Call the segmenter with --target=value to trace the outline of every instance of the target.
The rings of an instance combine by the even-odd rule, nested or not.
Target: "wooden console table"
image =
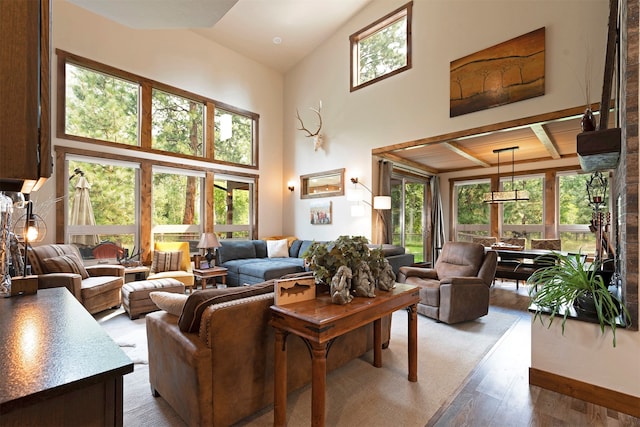
[[[133,372],[133,363],[65,287],[38,290],[37,294],[0,299],[0,407],[0,422],[1,426],[48,425],[84,425],[123,426],[123,375]]]
[[[306,341],[312,352],[312,426],[325,426],[325,411],[326,359],[328,350],[334,339],[346,333],[372,322],[374,326],[374,367],[382,367],[382,347],[381,318],[405,307],[409,313],[408,326],[408,379],[413,382],[417,382],[417,317],[416,306],[419,300],[418,287],[398,283],[394,289],[388,292],[376,290],[376,298],[355,297],[351,303],[344,305],[333,304],[328,294],[320,296],[312,300],[281,306],[271,306],[272,318],[270,323],[275,329],[275,356],[274,426],[286,426],[287,372],[287,359],[286,338],[288,333],[296,334]]]

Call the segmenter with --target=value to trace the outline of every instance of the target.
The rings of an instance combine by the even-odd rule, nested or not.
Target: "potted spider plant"
[[[607,326],[611,329],[613,336],[613,347],[616,347],[616,329],[618,320],[627,321],[630,317],[628,311],[616,293],[611,293],[601,274],[604,263],[597,259],[592,262],[587,262],[585,256],[581,254],[566,254],[554,252],[554,262],[550,262],[548,256],[542,261],[545,266],[535,271],[527,280],[527,284],[531,285],[530,292],[532,307],[535,311],[534,320],[539,318],[544,325],[543,315],[549,315],[549,328],[557,315],[562,315],[562,333],[564,334],[565,323],[571,312],[573,306],[577,313],[596,319],[600,326],[601,332],[604,333]]]

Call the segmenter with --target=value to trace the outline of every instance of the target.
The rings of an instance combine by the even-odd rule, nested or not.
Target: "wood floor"
[[[427,427],[472,426],[635,426],[640,427],[640,419],[580,400],[576,399],[528,384],[528,369],[530,365],[530,316],[526,309],[529,301],[526,286],[516,290],[515,282],[501,281],[497,280],[491,294],[491,310],[504,311],[519,315],[519,320],[501,339],[486,357],[481,361],[465,383],[452,398],[448,405],[444,405],[427,424]]]

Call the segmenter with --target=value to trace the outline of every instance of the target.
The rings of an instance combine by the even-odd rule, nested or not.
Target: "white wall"
[[[585,105],[585,65],[590,62],[591,102],[599,102],[604,60],[609,2],[605,0],[518,0],[486,1],[468,0],[415,0],[413,12],[413,68],[409,71],[355,92],[349,93],[349,35],[403,4],[405,0],[375,0],[285,76],[284,117],[284,180],[297,179],[299,175],[343,167],[347,168],[347,177],[357,176],[370,187],[373,175],[370,149],[413,140],[578,106]],[[449,65],[450,61],[534,30],[546,26],[546,75],[544,96],[449,119]],[[567,334],[561,337],[555,324],[550,331],[539,327],[532,327],[532,367],[544,370],[640,397],[640,333],[618,330],[618,347],[612,350],[610,333],[601,338],[597,325],[574,321],[567,325]],[[349,215],[349,204],[344,197],[333,197],[334,210],[333,225],[311,226],[308,220],[309,200],[300,200],[297,186],[296,191],[284,198],[283,231],[303,238],[330,239],[342,234],[370,236],[370,218],[353,220]],[[318,99],[322,99],[326,150],[314,152],[310,143],[296,127],[295,109],[303,111],[316,104]],[[459,174],[442,176],[441,187],[443,196],[449,193],[449,178]],[[554,162],[536,165],[535,169],[557,166]],[[448,199],[444,196],[445,218],[448,218]]]
[[[284,119],[284,181],[296,179],[299,175],[342,167],[347,168],[347,177],[358,176],[366,185],[372,184],[371,149],[417,139],[577,106],[585,104],[584,84],[587,47],[590,51],[592,101],[599,100],[605,49],[608,0],[549,1],[545,0],[496,1],[456,0],[415,0],[413,10],[413,69],[353,93],[349,92],[349,35],[357,31],[406,2],[402,0],[375,0],[285,76]],[[546,75],[544,96],[449,119],[449,65],[451,61],[534,30],[546,26]],[[298,188],[284,199],[283,229],[285,233],[307,238],[334,238],[341,234],[361,234],[371,237],[370,217],[355,220],[349,216],[349,205],[345,197],[334,197],[334,223],[329,226],[310,226],[308,219],[308,200],[300,200]],[[317,104],[318,98],[323,101],[324,131],[326,135],[325,150],[316,152],[302,132],[296,130],[296,107],[302,112]],[[442,180],[443,193],[447,194],[449,184],[446,178]]]
[[[260,115],[259,152],[259,235],[279,234],[281,230],[282,202],[283,191],[282,184],[282,122],[283,76],[279,73],[186,30],[136,30],[121,25],[62,0],[53,0],[52,31],[53,48],[67,51],[139,75],[217,100]],[[56,138],[56,91],[52,90],[52,144],[95,149],[86,144]],[[34,206],[44,206],[55,197],[55,175],[32,197],[39,202]],[[55,241],[55,232],[51,228],[55,221],[55,209],[51,208],[45,212],[50,229],[45,242]],[[52,89],[57,85],[57,57],[54,52],[52,59]],[[96,147],[97,151],[108,150],[112,152],[126,154],[124,150]],[[145,157],[162,158],[156,155],[144,155]],[[239,168],[225,168],[233,171]],[[195,164],[199,162],[184,162]]]

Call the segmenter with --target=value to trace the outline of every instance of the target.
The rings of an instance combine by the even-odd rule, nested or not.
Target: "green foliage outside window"
[[[214,124],[215,130],[214,158],[217,160],[246,165],[254,165],[253,152],[253,120],[248,117],[216,108]]]
[[[513,225],[530,225],[534,224],[538,225],[543,224],[543,177],[534,178],[517,179],[512,182],[510,180],[503,182],[503,187],[504,191],[523,190],[529,191],[529,201],[509,202],[503,204],[503,223]]]
[[[407,65],[407,18],[405,15],[403,18],[387,26],[367,37],[362,39],[358,43],[358,84],[364,83],[403,67]]]
[[[200,179],[193,176],[180,175],[171,173],[153,173],[153,225],[200,224]]]
[[[560,224],[589,224],[592,214],[592,207],[589,205],[586,190],[586,183],[589,179],[589,175],[583,174],[581,175],[562,175],[559,180],[560,194]]]
[[[66,68],[65,111],[65,130],[66,134],[131,145],[138,145],[138,85],[118,78],[67,63]]]
[[[216,225],[250,225],[250,208],[251,184],[247,183],[227,180],[216,180],[214,184],[214,210],[215,216],[214,220]],[[221,238],[248,238],[248,233],[243,231],[234,231],[220,235]]]
[[[80,169],[91,186],[89,193],[96,225],[130,225],[135,224],[136,192],[135,193],[136,172],[135,168],[113,165],[92,163],[69,160],[69,175],[71,176],[76,168]],[[68,209],[71,209],[75,192],[75,187],[79,177],[74,177],[69,183],[68,191],[69,197]]]
[[[456,186],[457,224],[478,224],[489,225],[489,204],[483,202],[485,193],[490,191],[490,184],[488,183],[481,183],[462,185]]]
[[[153,90],[152,99],[152,147],[163,151],[203,157],[204,149],[204,136],[203,132],[204,116],[204,104],[158,90]]]

